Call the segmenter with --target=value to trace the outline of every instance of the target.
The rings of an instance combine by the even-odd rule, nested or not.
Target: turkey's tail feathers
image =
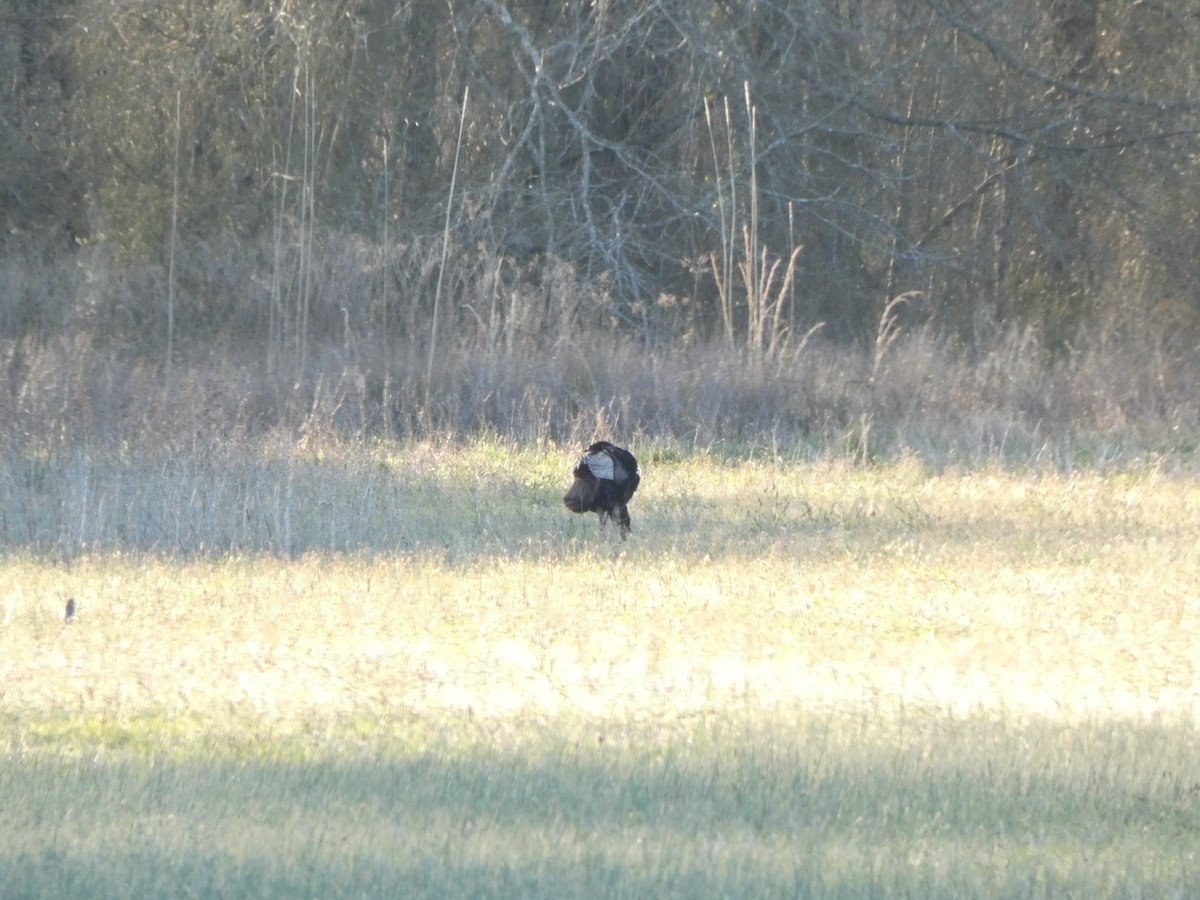
[[[592,509],[599,491],[599,482],[594,479],[589,480],[577,476],[562,501],[566,508],[575,513],[583,513]]]

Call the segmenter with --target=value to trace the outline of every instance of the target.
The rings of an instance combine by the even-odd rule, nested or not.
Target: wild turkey
[[[573,471],[574,481],[563,499],[565,507],[575,513],[597,512],[603,526],[608,518],[616,518],[623,540],[630,534],[631,522],[627,506],[640,482],[636,460],[631,452],[602,440],[590,446]]]

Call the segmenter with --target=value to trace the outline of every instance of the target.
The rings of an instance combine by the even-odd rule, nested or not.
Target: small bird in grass
[[[573,471],[574,481],[563,499],[565,507],[574,513],[598,512],[602,527],[609,518],[616,518],[623,539],[627,538],[631,530],[631,521],[627,506],[640,482],[636,459],[629,451],[604,441],[591,444]]]
[[[77,608],[75,599],[72,597],[67,600],[65,608],[64,621],[71,622],[74,618]]]

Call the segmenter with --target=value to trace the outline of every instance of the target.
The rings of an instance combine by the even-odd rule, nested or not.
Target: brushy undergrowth
[[[520,263],[477,247],[453,246],[445,279],[447,298],[433,349],[430,302],[441,248],[426,241],[386,249],[340,234],[322,235],[303,260],[292,259],[295,247],[226,242],[188,247],[171,288],[161,267],[119,260],[101,245],[68,257],[16,246],[0,260],[0,430],[5,444],[43,449],[141,445],[198,456],[225,441],[471,440],[496,437],[529,446],[585,442],[599,435],[673,443],[685,449],[722,447],[840,456],[867,463],[914,453],[939,464],[1051,461],[1054,465],[1128,460],[1146,453],[1191,453],[1200,443],[1199,366],[1183,323],[1144,316],[1090,323],[1069,341],[1047,348],[1035,329],[1014,324],[992,326],[968,340],[909,304],[879,298],[880,328],[872,340],[835,341],[817,321],[776,322],[769,351],[746,339],[750,313],[744,298],[732,298],[726,324],[698,298],[663,296],[629,304],[558,260]],[[165,298],[173,292],[172,340],[168,342]],[[281,274],[277,251],[290,260]]]

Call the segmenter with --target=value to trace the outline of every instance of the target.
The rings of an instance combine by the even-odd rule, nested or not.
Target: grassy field
[[[0,879],[5,897],[184,896],[1188,897],[1200,894],[1200,676],[1200,478],[1182,463],[1154,459],[1110,469],[932,470],[913,458],[877,467],[636,447],[644,472],[629,542],[560,507],[573,451],[483,444],[243,449],[181,461],[86,453],[9,456],[0,477],[0,717]],[[62,622],[67,597],[79,605],[73,623]]]

